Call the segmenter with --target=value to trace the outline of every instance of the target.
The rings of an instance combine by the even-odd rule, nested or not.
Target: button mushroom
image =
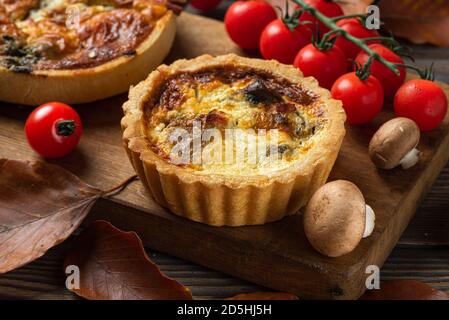
[[[314,248],[321,253],[330,257],[338,257],[348,253],[355,249],[361,239],[369,236],[373,232],[375,221],[375,216],[371,207],[365,204],[364,198],[361,192],[356,185],[348,181],[342,180],[338,180],[326,184],[316,191],[307,205],[304,215],[304,228],[306,236]]]
[[[369,154],[372,161],[378,168],[385,169],[392,169],[400,165],[401,165],[403,169],[407,169],[413,166],[418,162],[420,153],[416,148],[420,139],[420,131],[415,122],[407,118],[401,118],[403,117],[393,119],[382,125],[372,138],[369,147]]]

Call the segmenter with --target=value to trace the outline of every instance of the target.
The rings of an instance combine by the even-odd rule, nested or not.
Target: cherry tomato
[[[25,126],[25,132],[28,142],[33,149],[42,156],[46,158],[58,158],[66,155],[72,151],[78,144],[82,134],[83,129],[81,121],[79,116],[75,110],[66,104],[57,102],[51,102],[42,105],[34,110],[27,119]]]
[[[315,8],[319,11],[326,16],[331,18],[344,15],[344,14],[340,6],[336,3],[331,1],[321,0],[305,0],[305,2]],[[300,22],[312,22],[309,26],[315,32],[318,25],[321,36],[331,30],[321,22],[320,22],[313,16],[309,12],[304,12],[300,18]],[[296,6],[299,7],[301,6]]]
[[[381,63],[377,61],[373,61],[371,68],[371,74],[377,78],[380,81],[385,93],[385,97],[389,98],[393,98],[400,86],[405,82],[406,72],[405,68],[398,68],[401,75],[397,75]],[[404,64],[403,59],[391,50],[380,44],[372,44],[368,46],[388,61],[398,64]],[[355,61],[361,65],[363,65],[369,60],[369,55],[362,50],[356,58]]]
[[[277,18],[274,8],[268,3],[264,1],[253,1],[236,1],[230,6],[225,16],[225,26],[228,33],[231,38],[236,44],[245,49],[254,49],[258,48],[261,34],[264,29],[269,23]]]
[[[415,121],[422,131],[429,131],[438,127],[445,117],[448,109],[448,100],[443,90],[438,85],[431,81],[427,80],[415,79],[417,80],[410,80],[400,87],[394,98],[394,108],[395,112],[398,116],[410,118]]]
[[[312,76],[316,78],[321,86],[328,89],[331,89],[332,85],[338,78],[346,73],[346,57],[341,49],[334,45],[331,49],[325,51],[321,51],[312,44],[309,44],[299,51],[294,62],[294,66],[298,68],[303,72],[304,76]]]
[[[312,35],[310,29],[304,26],[299,26],[292,31],[287,27],[281,19],[276,19],[267,25],[262,34],[260,40],[260,49],[262,56],[266,59],[274,59],[285,64],[292,64],[299,50],[312,41],[311,40]]]
[[[337,22],[338,26],[353,36],[362,39],[375,37],[379,37],[378,31],[366,29],[362,24],[359,19],[355,18],[349,19],[343,19]],[[355,58],[361,50],[357,45],[345,39],[341,35],[337,39],[335,44],[344,52],[348,59],[354,60]],[[375,43],[378,41],[369,41],[368,44]]]
[[[218,6],[221,2],[223,0],[191,0],[191,6],[195,8],[202,11],[208,11],[213,9]]]
[[[384,95],[382,87],[379,81],[375,77],[370,75],[366,80],[362,80],[357,76],[355,72],[351,72],[344,75],[337,80],[331,89],[332,97],[343,102],[343,106],[346,112],[348,124],[364,124],[369,122],[377,116],[383,107],[384,99]]]

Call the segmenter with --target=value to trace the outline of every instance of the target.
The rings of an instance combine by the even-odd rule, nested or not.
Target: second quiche
[[[19,104],[36,105],[51,101],[63,101],[67,103],[84,103],[102,99],[128,91],[131,84],[135,84],[142,80],[161,63],[170,50],[175,36],[176,26],[174,11],[181,10],[169,0],[0,0],[0,100]]]
[[[214,57],[206,55],[192,60],[180,60],[169,66],[161,66],[146,79],[130,91],[129,100],[124,105],[125,116],[122,120],[123,138],[132,163],[145,186],[156,201],[176,214],[192,220],[216,226],[235,226],[267,223],[296,212],[307,203],[313,192],[325,183],[337,157],[345,133],[344,124],[346,117],[340,102],[332,99],[328,91],[319,87],[314,78],[304,78],[296,68],[272,61],[244,58],[233,55]]]

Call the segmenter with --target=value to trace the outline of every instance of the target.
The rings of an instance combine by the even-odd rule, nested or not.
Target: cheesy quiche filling
[[[287,168],[295,161],[299,161],[315,143],[326,122],[323,105],[315,94],[304,89],[299,85],[261,70],[240,67],[218,68],[209,68],[194,72],[181,72],[171,76],[158,87],[155,94],[149,95],[144,105],[146,135],[151,148],[160,157],[174,164],[192,168],[199,173],[210,174],[255,174],[275,172]]]
[[[87,68],[97,66],[123,55],[135,55],[135,49],[147,38],[154,28],[156,22],[166,13],[168,9],[166,0],[0,0],[0,65],[16,72],[31,72],[35,70],[54,70]]]

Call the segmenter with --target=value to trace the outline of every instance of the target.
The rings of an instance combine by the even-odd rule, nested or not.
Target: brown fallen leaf
[[[165,1],[167,8],[168,8],[178,15],[182,12],[189,1],[187,0],[167,0]]]
[[[295,295],[287,293],[281,292],[256,292],[254,293],[249,293],[239,294],[235,296],[225,299],[226,300],[299,300],[299,298]]]
[[[80,224],[102,192],[84,183],[74,175],[60,167],[40,162],[17,161],[4,159],[0,159],[0,273],[8,272],[40,257],[50,248],[66,239]]]
[[[393,280],[382,282],[379,290],[368,290],[359,300],[449,300],[449,294],[443,291],[440,291],[422,282],[413,280]]]
[[[124,232],[116,228],[106,221],[96,221],[78,236],[69,252],[64,264],[65,268],[70,265],[78,266],[80,273],[80,289],[71,289],[76,294],[87,299],[96,300],[191,300],[192,296],[189,289],[162,274],[156,265],[149,259],[137,234],[133,232]]]
[[[444,47],[449,45],[449,1],[422,0],[418,1],[414,0],[382,0],[378,3],[380,10],[381,19],[385,24],[387,29],[391,31],[394,36],[406,38],[413,43],[418,44],[428,43]],[[366,13],[366,7],[375,1],[369,0],[342,0],[338,2],[342,7],[345,14]]]
[[[374,0],[343,0],[339,1],[334,1],[336,2],[340,5],[345,15],[353,14],[366,13],[366,7],[374,2]]]
[[[449,46],[449,1],[422,0],[418,1],[414,0],[400,0],[390,1],[382,0],[380,4],[381,19],[385,22],[388,29],[397,37],[403,37],[417,44],[429,43],[440,46]]]

